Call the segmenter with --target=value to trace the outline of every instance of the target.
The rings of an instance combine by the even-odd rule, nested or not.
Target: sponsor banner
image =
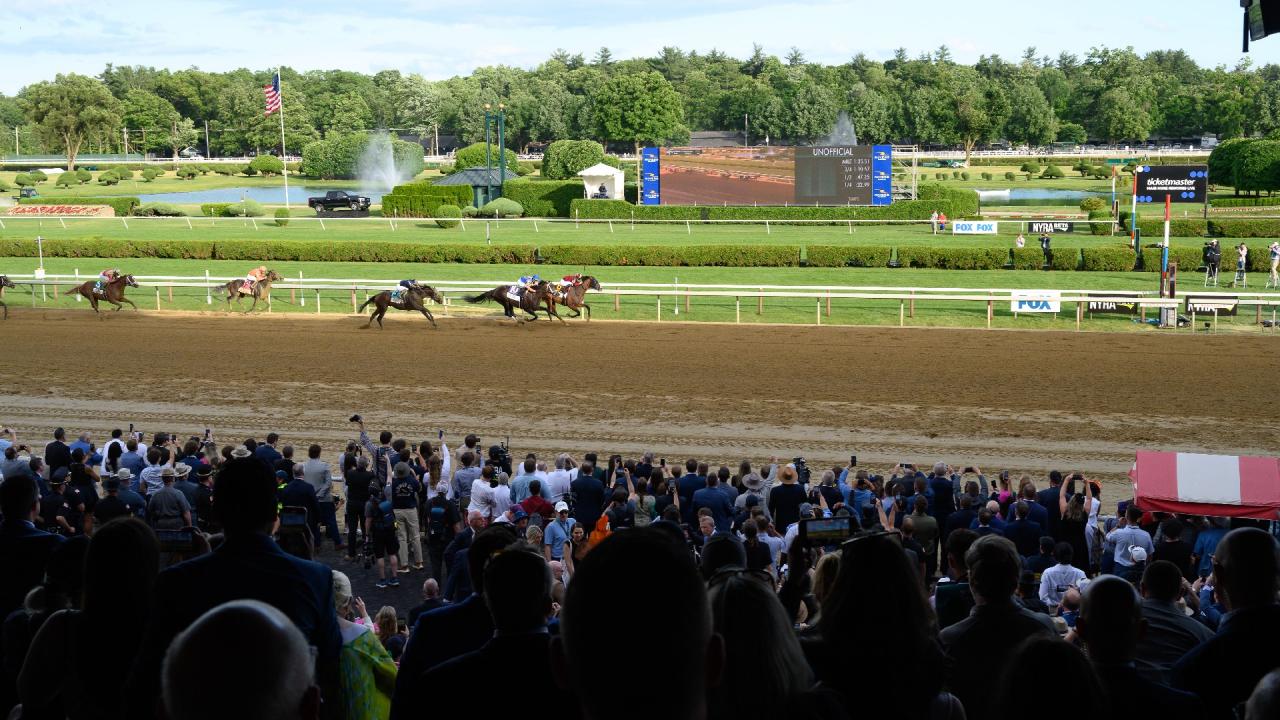
[[[1187,296],[1185,310],[1188,314],[1193,313],[1204,315],[1211,315],[1215,313],[1220,316],[1235,316],[1238,312],[1238,298],[1233,296]]]
[[[1087,312],[1099,314],[1113,314],[1136,315],[1140,313],[1140,305],[1135,301],[1113,302],[1115,301],[1089,301],[1087,305]]]
[[[47,215],[93,217],[114,217],[114,211],[111,206],[101,205],[33,205],[19,205],[11,207],[7,214],[12,216],[21,215]]]
[[[1074,233],[1074,223],[1067,221],[1038,221],[1028,223],[1028,231],[1033,234],[1049,234]]]
[[[641,205],[657,205],[661,204],[660,158],[660,149],[655,147],[644,147],[642,151],[641,184]]]
[[[1163,204],[1167,195],[1173,203],[1202,203],[1206,200],[1208,188],[1208,171],[1206,165],[1170,165],[1162,166],[1142,165],[1137,168],[1137,202]]]
[[[1011,311],[1018,313],[1057,313],[1061,311],[1060,291],[1016,291],[1011,294]]]
[[[952,223],[953,234],[996,234],[998,230],[998,223],[993,221],[973,221],[957,220]]]
[[[876,206],[890,205],[892,201],[892,145],[874,145],[872,151],[872,190],[871,205]]]

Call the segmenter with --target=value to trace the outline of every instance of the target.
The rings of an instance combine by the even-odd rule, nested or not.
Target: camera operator
[[[1218,240],[1214,239],[1205,244],[1202,253],[1204,262],[1206,266],[1207,280],[1216,284],[1221,262],[1222,255]]]

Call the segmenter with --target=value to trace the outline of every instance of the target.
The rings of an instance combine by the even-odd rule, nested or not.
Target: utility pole
[[[749,147],[749,114],[744,113],[744,147]]]
[[[210,156],[209,145],[209,136],[208,121],[204,119],[205,139],[205,157],[207,160]]]

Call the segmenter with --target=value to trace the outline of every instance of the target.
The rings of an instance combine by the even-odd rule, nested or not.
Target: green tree
[[[181,117],[174,107],[169,101],[150,91],[141,89],[130,89],[125,92],[121,105],[122,109],[121,118],[125,127],[130,133],[130,145],[135,148],[141,148],[144,153],[169,148],[168,140],[172,127]]]
[[[796,86],[785,104],[787,110],[784,128],[784,135],[793,140],[812,142],[828,135],[833,128],[839,108],[835,98],[828,89],[813,81],[805,81]]]
[[[997,138],[1002,130],[1009,111],[1008,103],[999,87],[990,81],[982,78],[967,69],[952,75],[953,94],[952,105],[954,116],[951,132],[964,148],[966,165],[968,163],[973,149],[979,142],[989,142]]]
[[[1256,194],[1262,191],[1273,192],[1280,189],[1280,141],[1272,140],[1251,140],[1242,146],[1236,165],[1235,180],[1236,190],[1251,191]]]
[[[194,127],[193,121],[187,118],[178,118],[172,122],[163,137],[167,148],[171,150],[173,159],[177,161],[180,151],[196,143],[200,134]]]
[[[637,157],[643,143],[661,143],[688,139],[688,130],[684,125],[681,99],[669,82],[658,73],[650,72],[633,75],[617,75],[604,84],[591,99],[598,132],[606,139],[633,143]]]
[[[1084,144],[1087,140],[1087,134],[1085,130],[1081,125],[1074,123],[1067,122],[1059,124],[1056,136],[1058,142],[1069,142],[1079,144]]]
[[[37,132],[45,142],[61,147],[67,157],[67,170],[74,170],[76,158],[85,142],[92,137],[109,134],[119,126],[120,104],[101,81],[76,74],[58,74],[54,81],[39,82],[23,89],[19,97],[24,114],[35,123]]]
[[[1017,82],[1010,89],[1009,96],[1010,114],[1005,128],[1007,139],[1033,146],[1044,145],[1053,141],[1058,129],[1053,110],[1040,88],[1030,82]]]
[[[477,167],[483,169],[486,165],[486,146],[484,142],[472,144],[457,151],[454,156],[456,170]],[[512,176],[519,175],[519,164],[518,155],[510,149],[504,149],[501,155],[505,159],[508,171]],[[496,170],[500,161],[499,156],[499,147],[495,144],[489,144],[488,149],[488,157],[492,167]]]
[[[369,130],[372,125],[372,112],[363,98],[355,92],[348,92],[333,98],[330,108],[330,116],[325,133],[327,137],[334,133],[345,133]]]
[[[598,142],[591,140],[558,140],[550,144],[545,151],[541,170],[542,176],[551,179],[568,179],[575,178],[578,172],[604,160],[604,149]]]
[[[250,167],[258,173],[264,176],[280,175],[284,169],[284,163],[277,157],[269,155],[258,155],[250,163]]]

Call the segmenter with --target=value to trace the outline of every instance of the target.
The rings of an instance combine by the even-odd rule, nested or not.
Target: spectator
[[[161,473],[162,487],[148,499],[147,515],[153,527],[164,530],[179,530],[192,525],[191,508],[185,495],[173,487],[176,475],[172,467],[165,467]]]
[[[1037,523],[1028,519],[1030,511],[1030,504],[1025,500],[1019,500],[1014,507],[1016,519],[1006,525],[1004,532],[1005,537],[1014,543],[1019,553],[1024,559],[1037,554],[1039,547],[1039,540],[1044,534],[1043,528]]]
[[[706,478],[705,487],[694,492],[692,499],[695,513],[702,508],[706,508],[711,511],[716,531],[721,532],[727,532],[731,529],[734,514],[733,509],[733,501],[719,488],[719,477],[715,474],[711,474]]]
[[[459,455],[460,466],[454,474],[454,478],[451,487],[453,497],[457,500],[460,511],[469,507],[471,500],[471,490],[475,481],[480,477],[482,470],[478,461],[480,456],[477,452],[465,451]],[[566,479],[566,489],[568,484]]]
[[[214,468],[210,465],[201,465],[196,471],[196,498],[195,507],[197,526],[202,532],[209,534],[221,532],[221,524],[217,521],[213,508]]]
[[[974,606],[974,599],[969,586],[968,571],[965,558],[969,548],[977,539],[977,534],[965,527],[952,532],[948,536],[945,549],[948,568],[947,582],[940,581],[936,586],[934,592],[934,607],[937,615],[939,628],[946,628],[967,617]]]
[[[419,499],[422,494],[422,486],[407,463],[402,461],[395,464],[391,489],[391,500],[395,522],[395,531],[398,548],[397,556],[400,573],[408,573],[411,569],[422,570],[424,566],[418,516]]]
[[[148,620],[147,602],[159,569],[159,552],[154,532],[141,521],[132,518],[116,520],[102,527],[90,540],[85,556],[82,610],[67,609],[51,615],[33,639],[17,684],[25,713],[44,713],[73,719],[128,717],[122,710],[126,699],[118,672],[103,672],[108,668],[119,670],[131,667],[137,655],[142,637],[139,631]]]
[[[194,510],[197,497],[197,485],[193,480],[191,473],[193,467],[180,462],[174,465],[174,482],[173,487],[180,492],[186,497],[191,508]]]
[[[70,487],[78,491],[80,500],[84,503],[86,513],[91,515],[99,497],[100,478],[91,463],[86,462],[82,454],[72,451],[72,461],[68,469],[67,479]]]
[[[1036,494],[1036,502],[1046,510],[1046,522],[1041,523],[1048,535],[1059,538],[1058,524],[1062,514],[1060,501],[1063,491],[1060,487],[1063,483],[1062,473],[1054,469],[1049,474],[1050,487],[1040,491]]]
[[[369,619],[362,599],[354,596],[349,578],[344,573],[334,570],[333,575],[333,591],[338,624],[343,643],[339,658],[340,678],[340,694],[345,712],[341,715],[349,720],[380,720],[388,715],[397,672],[394,660],[374,630],[374,622]],[[348,617],[353,617],[360,622],[352,622]]]
[[[146,497],[159,490],[163,485],[161,474],[164,466],[161,462],[161,451],[159,447],[151,447],[147,452],[146,457],[147,465],[141,472],[139,476],[140,490]],[[75,462],[75,453],[73,449],[73,466]]]
[[[120,478],[110,476],[103,484],[106,496],[97,503],[93,517],[94,526],[99,527],[118,517],[136,517],[142,514],[146,508],[139,504],[131,504],[120,497],[122,491]],[[128,472],[126,469],[120,472]]]
[[[487,520],[477,511],[468,511],[466,527],[448,544],[443,554],[443,559],[446,575],[446,580],[443,592],[446,602],[459,602],[473,593],[467,569],[467,551],[477,533],[488,525]]]
[[[949,685],[963,704],[967,716],[978,718],[987,717],[992,707],[992,699],[985,689],[984,678],[986,673],[1001,672],[1017,643],[1030,636],[1041,635],[1057,638],[1053,624],[1048,617],[1025,610],[1013,599],[1021,570],[1021,559],[1012,543],[999,535],[976,539],[964,555],[975,606],[969,617],[941,631],[940,639],[953,663]]]
[[[21,607],[29,591],[39,585],[43,579],[46,565],[55,549],[64,542],[64,538],[36,529],[35,522],[39,508],[38,490],[35,481],[28,476],[20,475],[6,478],[0,485],[0,514],[4,515],[0,523],[0,617],[8,618],[10,614]]]
[[[1156,561],[1149,565],[1142,576],[1141,587],[1142,597],[1141,610],[1146,629],[1138,641],[1135,656],[1136,669],[1145,679],[1164,685],[1171,681],[1169,672],[1175,663],[1194,648],[1212,637],[1212,631],[1202,623],[1187,616],[1179,602],[1185,593],[1190,594],[1190,589],[1172,562]]]
[[[56,478],[49,483],[50,491],[40,500],[40,513],[41,529],[65,537],[73,537],[91,531],[91,522],[85,511],[85,505],[78,490],[71,488],[60,478]]]
[[[396,612],[394,607],[388,605],[381,607],[373,622],[377,637],[394,661],[398,661],[403,652],[406,640],[405,635],[398,633],[398,622]],[[394,689],[394,682],[392,682],[389,689]]]
[[[335,544],[335,551],[342,552],[347,548],[338,529],[335,500],[332,491],[333,480],[329,463],[320,459],[322,448],[317,444],[311,444],[308,449],[308,458],[302,465],[302,477],[315,491],[318,514],[315,520],[316,526],[323,524],[331,541]],[[317,550],[321,543],[321,536],[317,533],[314,537]]]
[[[677,480],[676,485],[681,507],[682,521],[687,524],[694,524],[696,511],[693,507],[692,499],[695,492],[704,488],[706,483],[705,478],[697,474],[698,462],[694,459],[690,459],[685,462],[686,473]]]
[[[1085,592],[1076,630],[1086,647],[1091,661],[1111,704],[1111,712],[1113,717],[1201,717],[1203,709],[1196,695],[1176,690],[1142,677],[1134,667],[1136,647],[1145,628],[1141,600],[1131,584],[1115,576],[1104,576],[1091,583]]]
[[[1260,680],[1250,697],[1246,707],[1244,720],[1267,720],[1273,718],[1280,717],[1280,668],[1270,672]],[[1272,274],[1276,272],[1275,260],[1273,255]],[[1275,242],[1271,247],[1275,248]]]
[[[1108,712],[1109,703],[1097,675],[1081,650],[1071,644],[1041,633],[1037,633],[1024,641],[1019,637],[1013,637],[1014,646],[1008,661],[1001,663],[1005,669],[989,687],[999,688],[998,696],[993,698],[991,712],[986,716],[994,720],[1024,720],[1030,716],[1040,720],[1071,720],[1112,717]],[[1063,702],[1046,701],[1046,669],[1051,669],[1051,687],[1060,694],[1055,697]],[[1145,712],[1138,717],[1147,717]]]
[[[544,557],[548,562],[564,560],[564,547],[569,543],[572,531],[578,521],[569,516],[569,508],[566,502],[560,501],[555,507],[556,519],[547,525],[544,534],[544,542],[543,549]]]
[[[494,636],[494,624],[485,603],[486,585],[485,567],[492,557],[500,553],[518,539],[513,525],[502,523],[489,526],[475,534],[475,539],[466,550],[465,564],[475,592],[461,601],[423,613],[412,628],[401,662],[391,709],[391,720],[425,717],[437,698],[424,697],[417,682],[425,671],[451,659],[479,649]]]
[[[1212,558],[1218,544],[1226,534],[1229,528],[1229,522],[1227,518],[1216,518],[1209,518],[1209,526],[1201,530],[1197,536],[1193,547],[1192,558],[1196,566],[1198,577],[1207,578],[1212,571]]]
[[[773,555],[768,545],[760,540],[759,535],[760,530],[756,522],[750,520],[743,525],[742,532],[742,541],[746,559],[745,568],[749,570],[769,572],[773,566]]]
[[[536,457],[531,455],[520,466],[521,472],[510,481],[511,497],[513,503],[519,504],[531,495],[530,482],[539,478],[536,474]]]
[[[548,502],[554,504],[560,502],[570,491],[572,479],[572,459],[566,454],[561,453],[555,460],[555,470],[548,474],[543,487],[543,495]]]
[[[377,481],[368,468],[369,462],[366,456],[360,455],[354,458],[354,466],[344,473],[344,485],[346,497],[345,512],[345,520],[347,531],[347,553],[349,559],[354,559],[357,551],[360,534],[365,524],[364,510],[369,498],[369,485]]]
[[[588,462],[584,462],[580,468],[577,477],[571,482],[571,491],[575,499],[573,514],[578,524],[588,529],[594,528],[603,510],[605,502],[604,484],[594,477],[593,466]]]
[[[1234,706],[1247,700],[1254,687],[1265,674],[1280,665],[1280,643],[1259,641],[1264,638],[1280,638],[1280,606],[1277,602],[1277,574],[1280,570],[1276,539],[1258,528],[1238,528],[1228,533],[1218,545],[1213,562],[1213,572],[1229,612],[1222,618],[1215,636],[1192,650],[1175,665],[1172,672],[1173,686],[1199,695],[1206,707],[1208,718],[1230,718]]]
[[[775,527],[786,528],[799,521],[800,517],[800,505],[808,503],[805,491],[798,483],[798,475],[795,468],[789,465],[780,469],[778,473],[779,484],[772,487],[768,494],[767,507],[774,523]]]
[[[991,509],[985,507],[979,511],[976,520],[976,526],[972,528],[980,537],[988,535],[993,535],[1003,536],[1003,532],[992,524],[996,519],[994,514]]]
[[[1069,497],[1068,492],[1072,483],[1059,483],[1058,505],[1061,515],[1058,521],[1056,540],[1069,543],[1072,548],[1072,564],[1087,574],[1090,570],[1088,543],[1086,535],[1091,514],[1096,513],[1096,501],[1088,491],[1088,486],[1081,474],[1075,472],[1072,477],[1073,482],[1078,481],[1081,485],[1081,492]]]
[[[1054,608],[1060,604],[1068,589],[1072,587],[1079,587],[1081,582],[1086,579],[1085,573],[1072,565],[1074,551],[1070,543],[1060,542],[1055,545],[1054,554],[1057,565],[1042,571],[1039,589],[1039,599],[1049,608]]]
[[[445,579],[444,553],[451,541],[461,530],[461,520],[453,503],[446,499],[446,489],[443,484],[437,484],[424,509],[424,518],[427,538],[426,549],[431,568],[432,577],[441,582]],[[412,626],[412,618],[409,624]]]
[[[687,552],[664,531],[653,527],[616,534],[589,554],[568,586],[559,635],[552,643],[552,660],[559,687],[576,690],[585,720],[665,717],[679,720],[705,716],[709,689],[720,682],[725,655],[721,638],[713,633],[706,589]],[[617,628],[617,603],[624,599],[634,607],[665,608],[663,622],[647,626],[647,642],[630,646],[628,661],[636,667],[662,668],[663,693],[630,693],[623,703],[616,687],[616,667],[599,661],[599,641]]]
[[[22,476],[34,477],[30,469],[30,463],[31,457],[30,452],[26,445],[13,444],[4,449],[4,460],[0,464],[0,477],[7,479]]]
[[[326,697],[336,700],[339,654],[342,643],[333,609],[334,605],[331,571],[323,565],[286,555],[269,535],[277,520],[276,485],[268,468],[255,459],[236,458],[223,465],[215,480],[215,513],[226,538],[214,552],[165,569],[158,577],[142,647],[126,693],[128,717],[149,716],[158,688],[160,664],[166,648],[182,629],[192,626],[201,614],[227,601],[247,599],[263,601],[281,610],[294,624],[317,650],[316,671]],[[227,638],[228,648],[259,647],[267,637],[260,634],[235,646]],[[240,664],[229,661],[243,677],[257,677]],[[214,684],[222,692],[236,683]],[[201,675],[201,682],[214,683],[207,672]],[[243,660],[261,662],[256,652]],[[200,660],[209,663],[209,655]],[[287,690],[287,684],[276,689]]]
[[[383,430],[379,435],[379,444],[375,445],[368,436],[362,419],[357,414],[354,418],[360,433],[359,438],[360,445],[368,452],[371,459],[371,469],[380,484],[390,484],[392,479],[392,456],[394,452],[391,446],[393,436],[391,432]]]
[[[1052,537],[1044,536],[1039,539],[1039,554],[1024,558],[1024,569],[1034,573],[1037,589],[1043,572],[1056,564],[1055,553],[1056,543]]]
[[[484,569],[485,601],[494,631],[493,636],[479,648],[448,660],[422,674],[414,683],[413,694],[430,700],[422,706],[443,717],[464,717],[471,711],[474,698],[483,697],[495,707],[519,708],[527,703],[530,689],[536,689],[539,706],[558,709],[544,715],[572,717],[573,713],[566,707],[572,700],[572,694],[557,689],[552,674],[548,649],[550,641],[546,620],[551,613],[551,573],[542,558],[522,543],[517,543],[488,562]],[[520,667],[520,682],[492,683],[492,668]]]
[[[1184,577],[1189,581],[1196,577],[1192,563],[1192,546],[1183,540],[1184,524],[1176,518],[1170,518],[1164,522],[1162,526],[1163,536],[1161,542],[1155,546],[1154,553],[1149,557],[1150,561],[1168,561],[1175,565]]]
[[[444,602],[440,595],[440,587],[437,580],[432,577],[423,582],[422,590],[423,602],[413,608],[409,611],[407,625],[411,628],[415,626],[418,618],[425,613],[443,606]]]
[[[960,496],[959,509],[947,516],[944,525],[944,538],[949,538],[951,533],[959,529],[970,529],[971,524],[977,519],[977,511],[973,509],[973,500],[968,494]]]
[[[528,496],[517,504],[531,517],[536,515],[542,518],[544,522],[551,519],[554,515],[554,505],[542,496],[542,480],[533,477],[528,483]]]
[[[398,555],[400,547],[397,535],[397,522],[392,501],[384,498],[382,485],[376,481],[369,486],[369,496],[364,513],[365,521],[366,553],[372,555],[375,563],[376,588],[399,587],[398,570]]]
[[[296,718],[300,720],[317,720],[321,714],[321,690],[315,685],[315,671],[307,636],[276,607],[255,600],[237,600],[218,605],[199,617],[174,640],[163,661],[163,704],[165,717],[171,720],[220,720],[231,717]],[[269,468],[263,465],[264,477],[268,479]],[[254,652],[245,652],[244,648],[255,648]]]
[[[937,570],[937,552],[940,528],[935,516],[928,513],[928,499],[918,495],[914,501],[912,513],[910,517],[914,531],[914,536],[924,552],[922,559],[925,565],[925,581],[931,581]],[[935,493],[935,504],[939,498]]]
[[[255,456],[269,467],[275,469],[278,462],[283,459],[283,455],[277,450],[276,446],[279,440],[279,434],[272,432],[267,434],[264,444],[258,444],[253,450]]]
[[[70,448],[65,442],[65,430],[59,426],[53,433],[54,440],[46,445],[44,449],[44,463],[48,466],[50,473],[56,470],[70,465]]]
[[[1131,503],[1126,509],[1125,517],[1121,518],[1116,527],[1106,535],[1106,541],[1115,544],[1114,558],[1115,574],[1131,582],[1138,582],[1141,576],[1139,571],[1135,572],[1139,564],[1153,553],[1154,549],[1150,535],[1138,525],[1143,513],[1136,505]],[[1134,548],[1142,550],[1141,560],[1135,557],[1133,552]]]

